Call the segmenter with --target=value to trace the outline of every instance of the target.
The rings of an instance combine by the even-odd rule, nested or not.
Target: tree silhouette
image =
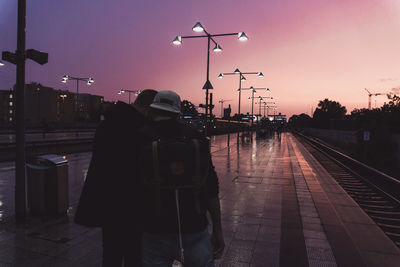
[[[303,113],[299,115],[295,115],[291,116],[288,122],[292,128],[296,129],[297,128],[303,128],[312,127],[313,122],[311,117],[308,115],[304,113]]]
[[[313,115],[313,118],[315,122],[317,127],[326,128],[328,128],[329,124],[330,119],[339,119],[344,118],[347,111],[346,107],[342,106],[339,102],[328,100],[330,99],[325,99],[320,101]]]

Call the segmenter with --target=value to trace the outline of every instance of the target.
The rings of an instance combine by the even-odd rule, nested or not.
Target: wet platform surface
[[[334,180],[291,134],[285,132],[280,138],[276,136],[268,139],[236,144],[236,135],[231,135],[230,148],[226,148],[226,136],[215,137],[212,144],[213,161],[219,176],[222,216],[226,247],[223,258],[217,262],[217,266],[400,266],[400,251],[394,244],[340,187]],[[35,222],[28,226],[18,228],[7,222],[7,217],[12,213],[13,163],[1,163],[0,168],[0,219],[4,221],[0,223],[0,266],[101,266],[101,232],[97,229],[86,228],[73,224],[71,219],[61,219],[40,224]],[[70,163],[69,167],[70,201],[72,208],[71,216],[76,205],[90,159],[91,153],[81,153],[68,156]]]

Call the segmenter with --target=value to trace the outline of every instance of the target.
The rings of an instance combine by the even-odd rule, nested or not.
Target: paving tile
[[[331,247],[327,239],[322,239],[316,238],[318,239],[312,238],[308,238],[306,237],[305,241],[306,243],[306,247],[309,248],[314,247],[319,248],[330,249]]]
[[[336,262],[335,259],[335,258],[330,248],[325,248],[311,247],[307,247],[307,253],[309,260],[314,260],[326,262]]]
[[[256,245],[251,262],[251,266],[279,266],[279,255],[280,249],[279,245],[267,243],[265,242],[257,242]]]
[[[312,267],[337,267],[338,265],[337,266],[336,262],[323,261],[319,260],[315,260],[311,259],[310,261],[309,259],[309,266]]]
[[[350,237],[347,232],[343,227],[335,225],[326,225],[324,227],[326,231],[327,238],[332,248],[334,256],[339,267],[340,266],[364,266],[364,262],[357,248]]]
[[[304,222],[304,219],[303,221],[303,229],[305,230],[320,231],[324,231],[324,229],[321,223],[312,223]],[[303,219],[305,218],[307,217],[303,217]]]
[[[399,248],[395,246],[393,242],[387,237],[379,227],[375,225],[359,224],[354,224],[346,223],[346,226],[353,241],[360,249],[372,252],[380,252],[386,254],[388,253],[397,255],[396,254],[400,255],[399,252]]]
[[[381,266],[390,267],[396,267],[400,266],[400,256],[397,254],[382,253],[366,252],[362,252],[362,255],[366,260],[371,267],[383,267]]]
[[[235,248],[241,249],[252,250],[254,249],[255,241],[256,240],[247,240],[239,239],[233,238],[235,239],[232,239],[229,245],[229,248],[232,248],[237,249]]]
[[[248,250],[235,247],[232,247],[234,248],[229,247],[226,253],[222,262],[226,262],[227,261],[231,263],[234,262],[238,262],[245,263],[249,264],[251,260],[252,254],[252,250]]]
[[[326,239],[326,236],[324,231],[322,231],[308,230],[304,229],[303,231],[305,239],[306,238],[307,239],[308,238],[319,239]]]
[[[343,222],[355,223],[360,224],[366,224],[375,225],[375,223],[371,220],[367,214],[358,207],[351,207],[341,206],[336,209]]]

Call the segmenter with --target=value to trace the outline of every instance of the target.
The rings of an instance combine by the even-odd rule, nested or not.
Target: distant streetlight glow
[[[0,59],[0,66],[4,66],[5,65]]]

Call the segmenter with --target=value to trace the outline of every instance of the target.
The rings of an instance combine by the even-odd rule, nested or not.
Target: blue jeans
[[[143,233],[142,240],[142,253],[143,267],[171,267],[174,260],[180,261],[180,256],[179,239],[178,234],[157,234]],[[211,245],[210,236],[207,229],[203,231],[195,233],[182,234],[182,239],[184,251],[184,261],[183,265],[186,267],[214,267],[212,247]]]

